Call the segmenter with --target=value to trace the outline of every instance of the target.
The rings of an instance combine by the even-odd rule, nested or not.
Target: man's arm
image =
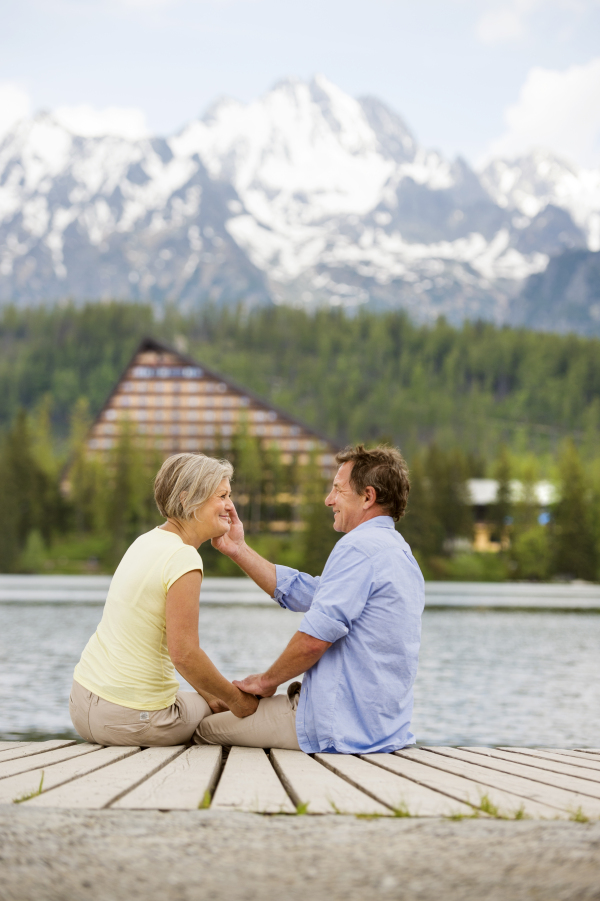
[[[268,697],[273,695],[279,685],[307,671],[321,658],[333,642],[323,641],[303,632],[297,631],[284,651],[265,673],[247,676],[244,680],[234,680],[233,684],[245,692],[263,697]]]
[[[243,525],[234,509],[230,515],[231,525],[229,532],[220,538],[212,539],[212,545],[239,565],[246,574],[263,590],[283,607],[296,611],[304,612],[309,609],[320,581],[319,577],[314,577],[286,567],[276,567],[248,546],[245,541]]]

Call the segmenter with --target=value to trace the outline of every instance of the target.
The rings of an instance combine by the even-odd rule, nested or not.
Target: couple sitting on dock
[[[200,454],[178,454],[167,459],[155,478],[155,499],[166,523],[139,537],[127,551],[113,576],[101,622],[88,643],[75,670],[70,702],[72,723],[84,740],[104,745],[169,746],[188,742],[351,754],[395,751],[415,742],[410,727],[424,597],[423,577],[412,553],[394,524],[404,514],[409,491],[408,471],[400,452],[386,446],[369,450],[360,445],[337,454],[339,469],[325,503],[333,511],[333,529],[346,534],[335,546],[320,578],[266,560],[248,546],[231,497],[232,465]],[[229,683],[199,646],[198,623],[203,567],[197,549],[207,540],[231,559],[283,608],[305,613],[299,628],[277,660],[264,672]],[[175,669],[196,691],[180,691]],[[285,694],[275,694],[278,687],[304,674],[303,682],[292,682]]]

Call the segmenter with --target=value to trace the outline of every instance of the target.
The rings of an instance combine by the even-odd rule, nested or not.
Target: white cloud
[[[550,70],[537,67],[531,69],[522,88],[517,102],[505,111],[506,132],[490,146],[489,156],[513,157],[537,147],[545,148],[585,166],[600,166],[600,57],[584,65],[573,66],[563,71]]]
[[[505,6],[486,11],[478,21],[476,29],[477,36],[482,42],[487,44],[517,40],[523,37],[524,29],[523,13],[515,6]]]
[[[520,40],[525,36],[529,16],[544,2],[548,5],[547,0],[508,0],[508,2],[496,2],[482,14],[477,23],[476,30],[477,37],[484,43],[489,44]],[[557,0],[560,4],[566,0]]]
[[[570,19],[580,18],[599,5],[599,0],[490,0],[475,0],[478,5],[486,7],[478,19],[476,26],[476,36],[482,43],[489,44],[519,41],[533,33],[530,20],[536,12],[547,21],[551,21],[562,14],[567,14]]]
[[[112,135],[126,138],[130,140],[136,140],[149,135],[145,114],[142,110],[134,108],[108,107],[102,110],[98,110],[86,104],[70,107],[60,107],[53,111],[53,117],[74,134],[89,137]]]
[[[31,104],[28,93],[18,85],[12,82],[0,82],[0,140],[19,120],[30,116]]]

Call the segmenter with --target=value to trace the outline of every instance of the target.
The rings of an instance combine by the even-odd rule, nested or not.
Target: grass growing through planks
[[[483,794],[480,799],[480,804],[479,806],[481,811],[493,817],[498,818],[502,818],[499,811],[498,807],[492,803],[490,799],[487,794]]]
[[[585,823],[590,823],[590,818],[585,815],[582,810],[581,806],[571,813],[570,820],[574,822]]]
[[[43,789],[44,771],[42,771],[39,785],[37,789],[13,799],[13,803],[21,803],[26,801],[41,794]]]
[[[452,815],[447,818],[453,821],[459,821],[465,819],[477,819],[483,813],[495,818],[505,820],[520,820],[529,819],[523,804],[511,815],[502,814],[497,806],[492,802],[487,794],[483,794],[480,799],[479,809],[474,809],[474,813],[470,815],[458,813]]]
[[[206,790],[201,800],[198,805],[198,809],[208,809],[210,806],[212,800],[210,791]]]
[[[302,815],[307,814],[309,805],[310,802],[301,802],[303,803],[299,803],[296,807],[296,815]]]
[[[406,803],[402,802],[399,806],[393,809],[393,816],[396,818],[404,818],[413,816],[410,812]]]

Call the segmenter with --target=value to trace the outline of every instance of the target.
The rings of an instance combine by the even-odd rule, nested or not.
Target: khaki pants
[[[202,720],[212,713],[207,702],[196,692],[178,692],[174,704],[167,708],[154,711],[142,711],[111,703],[90,692],[77,682],[73,681],[69,704],[71,719],[75,728],[81,737],[87,741],[103,745],[124,746],[169,746],[187,743],[193,738]]]
[[[194,741],[200,744],[214,744],[233,746],[301,750],[297,739],[295,723],[301,683],[295,682],[290,685],[286,694],[261,699],[255,713],[245,718],[238,718],[230,712],[214,714],[202,721]]]

